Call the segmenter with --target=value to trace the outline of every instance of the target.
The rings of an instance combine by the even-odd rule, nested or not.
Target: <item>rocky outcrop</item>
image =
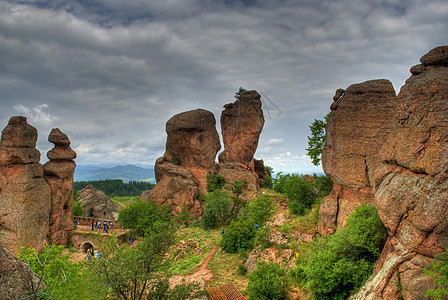
[[[38,289],[43,287],[43,285],[39,286],[39,279],[36,274],[34,274],[29,266],[20,260],[12,253],[0,245],[0,299],[21,299],[34,294]]]
[[[389,92],[378,93],[374,102],[385,103],[380,107],[373,107],[371,112],[355,106],[342,121],[364,120],[364,122],[352,123],[352,130],[358,131],[357,127],[364,128],[355,135],[341,134],[341,127],[345,123],[335,122],[344,109],[344,105],[351,90],[360,95],[361,89],[347,89],[331,114],[327,129],[327,140],[323,155],[324,171],[334,179],[335,185],[331,195],[322,202],[320,215],[323,219],[319,224],[321,233],[329,233],[332,223],[342,227],[341,216],[347,210],[344,206],[352,206],[365,196],[365,201],[374,203],[381,219],[388,231],[388,239],[372,276],[356,295],[352,299],[423,299],[426,291],[433,286],[431,278],[424,275],[423,270],[429,267],[435,255],[448,248],[448,73],[448,46],[442,46],[432,50],[420,59],[422,64],[410,68],[412,75],[401,89],[399,94],[395,97]],[[388,105],[393,105],[393,114],[390,122],[385,122],[389,117],[384,117]],[[367,89],[371,92],[377,90],[377,85]],[[370,118],[374,113],[378,113],[376,121]],[[382,147],[374,146],[379,141]],[[379,125],[382,130],[374,131]],[[384,135],[383,130],[389,133]]]
[[[249,166],[256,151],[258,144],[260,134],[264,125],[264,120],[262,108],[261,97],[256,91],[244,91],[240,96],[238,100],[233,103],[227,104],[223,107],[225,108],[221,115],[221,127],[224,146],[224,150],[219,156],[219,162],[234,162]]]
[[[217,174],[221,176],[225,179],[226,184],[223,188],[224,191],[232,191],[234,188],[234,182],[240,182],[244,184],[241,187],[241,195],[233,195],[238,196],[242,199],[247,200],[255,196],[256,196],[258,188],[258,177],[256,173],[244,165],[239,163],[234,163],[228,162],[226,163],[219,163],[217,166]]]
[[[169,119],[166,125],[167,138],[166,147],[166,151],[164,157],[164,161],[171,162],[187,169],[191,174],[201,193],[204,194],[207,190],[206,174],[214,172],[216,156],[221,147],[218,134],[216,130],[216,122],[213,113],[202,109],[198,109],[178,114]],[[162,177],[159,173],[158,177]]]
[[[78,201],[83,205],[84,211],[84,215],[88,217],[92,217],[111,220],[115,219],[114,213],[118,212],[118,207],[110,199],[104,192],[96,189],[92,185],[88,184],[83,190],[79,191],[79,196]]]
[[[198,199],[199,189],[194,180],[194,178],[190,171],[185,168],[166,161],[162,158],[159,158],[156,162],[155,167],[156,177],[158,181],[156,185],[152,190],[146,191],[140,196],[140,201],[153,201],[161,205],[170,205],[173,214],[179,214],[185,205],[189,211],[198,217],[202,215],[203,210],[203,206]]]
[[[376,268],[376,272],[354,299],[398,299],[401,293],[404,299],[423,299],[427,289],[432,288],[432,278],[423,275],[423,269],[428,268],[434,256],[448,248],[448,90],[448,46],[435,48],[421,58],[420,72],[414,72],[402,88],[396,100],[397,111],[394,127],[380,151],[380,164],[371,171],[371,181],[375,194],[375,203],[380,217],[388,230],[389,237]],[[401,290],[393,283],[399,278]]]
[[[369,168],[376,163],[378,153],[391,130],[393,124],[395,92],[389,80],[373,80],[349,86],[346,90],[338,89],[333,99],[338,106],[332,105],[332,110],[326,128],[326,139],[322,155],[322,165],[325,173],[333,179],[334,185],[331,194],[322,200],[319,218],[319,232],[323,234],[334,233],[337,226],[345,226],[347,217],[353,212],[355,207],[363,203],[373,204],[374,199],[369,177]]]
[[[49,231],[49,216],[51,205],[51,193],[50,188],[43,177],[44,173],[43,167],[39,164],[40,154],[36,148],[37,130],[28,124],[25,117],[15,116],[10,119],[8,124],[3,131],[0,143],[0,225],[1,245],[14,252],[18,252],[19,247],[30,247],[41,251],[46,241],[46,237]]]
[[[70,141],[66,135],[57,128],[52,130],[47,140],[56,146],[46,154],[50,161],[44,164],[44,177],[51,189],[51,212],[49,218],[49,230],[51,242],[57,245],[67,245],[69,236],[69,232],[73,229],[73,208],[74,204],[73,195],[73,177],[76,165],[74,161],[76,154],[70,147]]]

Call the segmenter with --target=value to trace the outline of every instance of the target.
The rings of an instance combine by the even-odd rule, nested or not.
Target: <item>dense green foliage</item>
[[[249,282],[247,288],[249,299],[264,300],[271,300],[284,299],[286,296],[286,290],[287,286],[286,273],[284,269],[280,267],[278,263],[269,263],[264,261],[260,261],[257,263],[257,267],[249,276]]]
[[[250,200],[247,207],[249,218],[254,224],[261,226],[271,217],[275,210],[275,204],[271,197],[267,195],[260,195]]]
[[[51,299],[61,299],[65,300],[76,299],[102,299],[103,289],[90,279],[88,275],[92,275],[85,262],[74,263],[69,260],[69,255],[63,253],[65,247],[52,245],[39,254],[33,249],[22,248],[18,258],[28,263],[32,269],[39,277],[42,281],[39,287],[35,286],[36,292],[39,290],[51,295]],[[43,290],[40,289],[45,286]]]
[[[232,220],[229,226],[226,228],[221,240],[220,245],[225,252],[230,253],[236,253],[242,250],[248,250],[253,248],[254,244],[254,239],[256,234],[256,230],[252,221],[245,219],[238,220]]]
[[[214,192],[208,193],[205,197],[205,207],[204,212],[202,216],[202,223],[205,228],[210,229],[216,228],[218,226],[223,225],[227,225],[231,221],[233,200],[232,196],[227,193],[223,192],[219,190],[215,190]]]
[[[333,180],[328,176],[319,176],[315,174],[313,175],[314,179],[314,185],[318,192],[318,197],[322,198],[330,194],[331,191],[333,187]]]
[[[267,173],[264,177],[262,182],[260,184],[261,188],[273,189],[273,182],[272,178],[273,168],[268,166],[265,167]]]
[[[309,147],[305,149],[307,151],[307,155],[311,158],[313,164],[317,166],[320,164],[322,151],[325,141],[325,128],[329,118],[330,114],[329,112],[324,118],[324,120],[319,120],[315,119],[313,123],[309,127],[311,131],[311,136],[308,136],[308,145]]]
[[[73,192],[74,203],[73,212],[74,216],[84,217],[84,209],[82,203],[81,204],[78,200],[79,196],[78,191],[74,189]]]
[[[208,188],[208,192],[221,191],[226,182],[223,176],[215,174],[207,174],[206,176]]]
[[[314,188],[313,184],[305,180],[298,174],[284,174],[279,173],[276,178],[274,188],[277,192],[286,194],[288,196],[289,200],[288,206],[292,213],[300,215],[304,215],[311,207],[314,203],[316,199],[316,196],[314,192]]]
[[[108,195],[123,196],[137,196],[141,195],[143,191],[149,190],[155,187],[153,183],[138,181],[130,181],[129,183],[125,183],[120,179],[107,179],[109,180],[87,181],[81,181],[73,183],[73,188],[78,191],[82,190],[84,188],[89,184],[93,185],[95,189],[100,190],[104,192]]]
[[[347,220],[348,226],[339,230],[334,234],[325,239],[315,242],[313,250],[310,254],[309,259],[303,261],[298,265],[296,276],[301,283],[309,287],[316,299],[344,299],[352,292],[362,286],[367,279],[372,273],[376,260],[378,259],[387,235],[385,228],[377,214],[376,208],[363,204],[355,209],[355,211]]]
[[[446,299],[448,296],[448,250],[444,250],[446,251],[441,254],[434,256],[438,260],[431,264],[431,270],[425,270],[426,275],[434,277],[434,284],[436,284],[437,288],[428,290],[425,296],[428,297],[433,297],[437,300]]]
[[[119,211],[118,222],[124,226],[124,228],[131,229],[131,230],[128,234],[132,236],[137,236],[142,237],[147,235],[148,231],[157,223],[163,223],[167,225],[171,224],[172,219],[170,215],[170,207],[166,206],[161,206],[151,201],[146,202],[139,202],[128,206]]]

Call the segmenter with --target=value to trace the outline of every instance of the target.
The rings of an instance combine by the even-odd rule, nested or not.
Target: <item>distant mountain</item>
[[[141,167],[129,164],[130,165],[120,166],[108,167],[89,165],[83,165],[81,164],[76,166],[74,177],[74,181],[89,181],[111,179],[121,179],[125,182],[134,181],[144,181],[151,182],[155,183],[154,167],[146,168]]]

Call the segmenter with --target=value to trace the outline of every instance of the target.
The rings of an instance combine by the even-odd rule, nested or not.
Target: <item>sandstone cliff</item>
[[[391,88],[386,88],[386,83],[381,80],[383,88],[378,89],[378,84],[364,83],[362,89],[349,87],[340,99],[332,104],[332,112],[327,128],[327,139],[323,155],[323,164],[325,172],[331,176],[335,182],[335,186],[330,196],[324,199],[320,213],[319,231],[324,234],[333,232],[335,225],[343,225],[351,207],[361,202],[374,203],[389,235],[374,273],[363,288],[352,299],[408,299],[423,299],[428,288],[432,287],[432,278],[426,277],[422,270],[429,267],[434,255],[448,248],[448,63],[448,46],[443,46],[432,50],[421,58],[421,64],[411,68],[412,75],[401,89],[400,93],[395,98]],[[351,97],[361,97],[366,91],[376,93],[370,102],[378,103],[377,112],[369,112],[358,105],[346,110],[347,99]],[[352,130],[357,132],[352,134],[344,128],[344,122],[352,122]],[[372,114],[378,114],[377,119],[372,118]]]
[[[37,139],[37,129],[27,124],[26,117],[15,116],[10,119],[8,124],[3,131],[0,143],[0,208],[0,223],[1,245],[14,252],[18,252],[18,247],[31,247],[41,251],[45,243],[46,237],[49,231],[49,215],[51,207],[51,193],[50,188],[43,177],[44,173],[43,167],[39,164],[40,152],[35,148]]]
[[[51,210],[49,218],[49,224],[50,238],[52,243],[58,245],[67,245],[68,241],[69,233],[73,228],[73,208],[74,204],[73,195],[73,177],[76,165],[74,161],[76,154],[70,147],[70,141],[66,135],[57,128],[52,130],[48,137],[48,141],[55,144],[55,147],[48,152],[47,157],[51,160],[44,165],[44,176],[51,189]]]

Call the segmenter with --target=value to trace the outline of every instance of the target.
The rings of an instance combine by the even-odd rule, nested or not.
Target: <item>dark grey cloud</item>
[[[263,93],[266,123],[257,154],[276,169],[303,171],[315,170],[304,156],[309,123],[327,113],[335,89],[371,79],[386,78],[391,80],[397,91],[409,75],[409,69],[426,52],[438,45],[447,44],[448,18],[448,3],[443,0],[322,1],[214,0],[100,0],[96,1],[28,0],[0,2],[0,97],[2,105],[0,120],[4,126],[11,115],[24,114],[39,131],[39,148],[44,151],[52,147],[45,139],[53,126],[68,134],[78,154],[77,163],[150,163],[163,154],[166,139],[165,122],[175,114],[200,107],[212,111],[218,120],[223,104],[233,101],[233,95],[240,86]]]

